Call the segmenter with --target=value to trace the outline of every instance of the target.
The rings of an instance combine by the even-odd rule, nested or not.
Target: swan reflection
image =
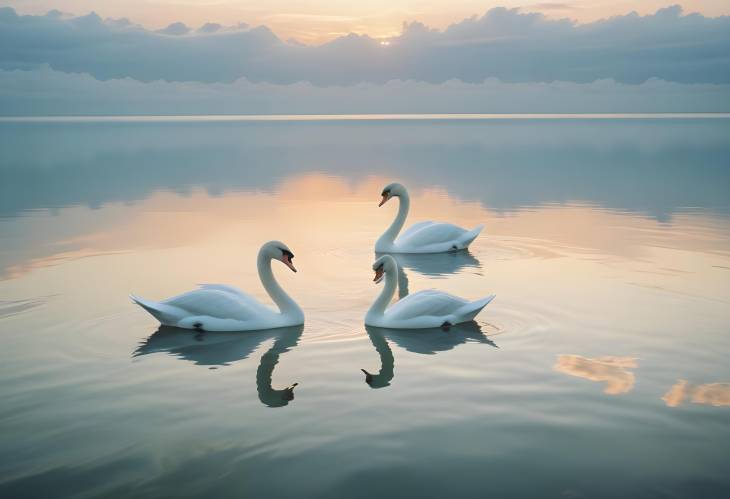
[[[590,380],[606,383],[604,393],[613,395],[630,392],[635,383],[635,374],[627,369],[637,367],[637,359],[630,357],[620,357],[608,356],[596,358],[588,358],[577,355],[560,355],[554,367],[557,372]]]
[[[214,367],[227,366],[234,362],[248,358],[263,342],[273,338],[275,341],[271,348],[261,356],[256,375],[256,382],[258,397],[262,404],[271,407],[286,406],[294,397],[294,389],[298,383],[293,383],[283,389],[275,389],[272,385],[273,372],[281,354],[285,353],[297,345],[303,331],[303,326],[299,326],[241,333],[205,333],[170,327],[162,326],[137,347],[132,357],[137,357],[163,351],[174,357],[192,362],[197,365]]]
[[[692,385],[686,380],[680,378],[661,399],[670,407],[677,407],[687,400],[693,402],[691,403],[709,405],[717,407],[724,406],[730,406],[730,383],[715,383],[696,385]]]
[[[435,254],[406,254],[384,253],[376,253],[376,259],[386,254],[388,254],[395,258],[398,264],[398,297],[402,298],[408,295],[409,291],[408,286],[409,282],[405,269],[413,270],[425,276],[434,277],[438,278],[458,273],[471,268],[481,271],[481,262],[467,250],[463,250],[454,252]]]
[[[380,370],[376,373],[372,373],[364,369],[360,369],[365,375],[365,382],[372,388],[380,388],[389,386],[394,377],[394,369],[395,359],[389,344],[389,340],[409,352],[428,355],[434,355],[439,352],[448,351],[463,343],[482,343],[498,348],[496,344],[486,336],[477,322],[473,321],[452,326],[447,332],[441,329],[403,330],[365,326],[368,335],[379,356],[380,362]]]

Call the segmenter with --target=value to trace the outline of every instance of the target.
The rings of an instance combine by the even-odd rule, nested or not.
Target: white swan
[[[386,186],[382,192],[381,206],[393,197],[397,197],[401,200],[396,218],[391,225],[376,242],[375,251],[379,253],[439,253],[455,251],[466,249],[469,245],[479,234],[483,228],[482,224],[469,231],[453,224],[425,221],[414,224],[405,231],[396,239],[404,224],[408,214],[410,202],[409,196],[405,187],[398,183],[393,183]]]
[[[397,287],[398,269],[396,261],[391,255],[383,255],[374,262],[373,267],[375,274],[374,282],[379,283],[385,277],[385,284],[384,288],[367,313],[365,319],[365,324],[369,326],[398,329],[416,329],[444,327],[473,320],[476,315],[490,302],[494,299],[495,295],[491,295],[477,301],[469,301],[453,295],[435,290],[424,290],[407,296],[388,307]]]
[[[286,245],[278,241],[271,241],[264,244],[258,253],[257,262],[259,277],[263,286],[279,309],[278,313],[235,287],[218,284],[202,284],[198,289],[158,302],[147,300],[131,295],[131,299],[150,313],[164,325],[206,331],[242,331],[268,329],[300,325],[304,323],[303,311],[275,280],[271,267],[271,259],[280,260],[292,270],[297,272],[292,263],[293,254]]]

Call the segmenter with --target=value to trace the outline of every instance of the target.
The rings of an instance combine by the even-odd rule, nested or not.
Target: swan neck
[[[410,201],[407,191],[405,191],[398,196],[399,202],[399,208],[396,217],[390,226],[383,234],[379,240],[392,244],[404,225],[409,211]]]
[[[383,316],[387,307],[392,299],[397,287],[397,276],[395,272],[385,272],[385,282],[384,287],[380,294],[370,308],[367,314],[367,318],[374,318]]]
[[[272,258],[259,253],[257,260],[257,266],[260,279],[263,286],[273,301],[279,309],[282,315],[294,313],[301,315],[303,314],[300,308],[296,303],[281,287],[274,277],[271,265]]]

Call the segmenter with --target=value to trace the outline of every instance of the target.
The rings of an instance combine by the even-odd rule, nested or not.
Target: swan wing
[[[455,312],[465,305],[468,301],[454,295],[436,290],[424,290],[407,296],[390,306],[386,311],[386,316],[393,319],[404,320],[419,317],[428,316],[445,317]]]
[[[223,284],[199,284],[199,289],[216,290],[224,292],[236,297],[242,301],[250,304],[253,309],[268,310],[266,306],[260,303],[257,299],[238,288],[234,286]]]
[[[410,230],[422,224],[411,227],[408,232],[403,234],[395,243],[399,245],[413,247],[420,247],[443,243],[454,242],[458,241],[467,232],[465,229],[449,223],[438,223],[430,222],[419,227],[415,230]]]
[[[424,228],[435,223],[432,221],[423,221],[414,224],[409,227],[401,233],[400,238],[406,238]]]
[[[273,311],[261,304],[252,297],[239,290],[231,291],[218,287],[203,287],[199,289],[190,291],[161,302],[183,310],[192,316],[206,316],[217,318],[244,321],[260,318],[262,314],[273,313]]]
[[[253,303],[258,304],[257,300],[237,287],[224,284],[199,284],[199,289],[215,290],[219,290],[230,294],[238,297],[242,300],[249,301]]]

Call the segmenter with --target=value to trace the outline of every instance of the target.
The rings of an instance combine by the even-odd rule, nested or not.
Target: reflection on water
[[[38,297],[40,298],[28,299],[6,300],[0,300],[0,319],[21,313],[43,305],[47,301],[49,297]]]
[[[133,353],[133,358],[160,352],[164,352],[177,358],[192,362],[197,365],[217,367],[230,365],[237,361],[246,359],[264,342],[273,338],[275,340],[273,346],[262,355],[256,374],[256,384],[259,400],[265,405],[271,407],[282,407],[294,399],[294,389],[299,383],[293,383],[283,389],[275,389],[272,385],[273,372],[281,354],[285,353],[297,345],[303,331],[303,326],[299,326],[261,331],[230,333],[210,333],[196,332],[162,325],[158,330],[146,339]]]
[[[352,124],[332,123],[206,123],[20,124],[0,123],[0,216],[13,216],[29,210],[82,205],[97,208],[106,203],[139,201],[162,189],[186,195],[200,186],[214,197],[230,191],[271,192],[285,178],[306,171],[343,174],[360,181],[371,175],[407,179],[410,190],[439,186],[460,199],[477,202],[489,210],[508,211],[530,206],[584,200],[609,208],[647,213],[661,220],[669,220],[679,207],[698,206],[721,210],[727,207],[726,187],[730,173],[725,166],[730,147],[726,138],[730,129],[730,120],[692,120],[629,122],[618,120],[597,123],[575,120],[558,123],[547,122],[421,123]]]
[[[726,361],[730,353],[730,189],[730,120],[516,120],[481,122],[220,122],[0,123],[0,497],[58,498],[255,497],[533,497],[538,489],[544,497],[730,497],[728,384],[680,382],[730,379]],[[409,187],[415,220],[447,220],[465,227],[486,226],[467,252],[441,255],[398,255],[400,294],[433,287],[468,299],[495,292],[500,298],[477,317],[483,322],[424,332],[363,328],[363,317],[378,291],[372,282],[373,244],[391,220],[396,206],[377,208],[381,187],[396,180]],[[172,296],[207,281],[233,284],[269,304],[256,272],[256,255],[262,241],[285,240],[297,257],[298,274],[274,267],[276,277],[307,314],[304,329],[226,335],[157,329],[156,321],[126,299],[131,290],[150,297]]]
[[[560,355],[554,367],[556,371],[572,376],[580,377],[588,380],[606,383],[604,393],[613,395],[627,393],[633,389],[635,382],[635,374],[627,369],[638,368],[637,359],[629,357],[618,357],[606,356],[592,359],[576,355]]]
[[[686,401],[690,401],[695,404],[700,404],[709,405],[717,407],[724,406],[730,406],[730,383],[716,383],[696,385],[691,385],[687,380],[680,379],[662,398],[668,407],[678,407]]]
[[[398,299],[403,298],[409,294],[409,282],[406,269],[413,270],[427,276],[437,278],[446,278],[450,275],[466,271],[468,269],[476,269],[476,275],[480,275],[478,271],[482,268],[480,261],[467,250],[441,254],[391,254],[396,260],[398,264]],[[380,257],[383,253],[375,253],[375,259]]]
[[[392,256],[397,260],[399,267],[406,268],[416,271],[424,275],[435,277],[445,277],[471,268],[480,269],[481,265],[479,260],[468,250],[440,254],[393,254]],[[380,256],[380,254],[376,254],[376,258]]]
[[[394,377],[395,357],[388,343],[388,339],[407,352],[430,355],[450,350],[463,343],[482,343],[497,348],[496,344],[484,334],[480,325],[474,321],[453,325],[447,332],[441,329],[403,330],[365,326],[368,335],[380,358],[380,368],[378,373],[371,373],[365,369],[361,369],[365,375],[365,381],[372,388],[378,388],[389,386]]]
[[[373,212],[372,197],[385,179],[376,177],[354,184],[343,178],[312,174],[294,175],[280,184],[276,194],[256,193],[242,195],[213,197],[196,190],[183,196],[162,192],[134,205],[113,204],[99,211],[76,207],[62,208],[51,214],[31,212],[24,216],[0,221],[5,226],[0,235],[4,244],[0,257],[0,278],[16,278],[34,269],[61,264],[71,261],[152,248],[192,247],[214,242],[216,251],[249,247],[252,242],[248,234],[258,234],[255,242],[286,237],[288,244],[298,244],[298,256],[317,242],[327,243],[328,251],[357,242],[357,251],[369,250],[388,218],[388,212]],[[671,226],[621,212],[610,212],[583,205],[524,210],[506,215],[485,211],[477,205],[462,202],[442,190],[422,191],[414,204],[416,217],[459,220],[466,226],[486,222],[487,228],[474,244],[490,244],[494,250],[481,259],[503,259],[565,256],[580,251],[634,259],[638,265],[646,259],[648,249],[656,252],[667,247],[715,252],[725,241],[725,234],[717,231],[723,219],[700,212],[677,213]],[[449,273],[480,272],[483,263],[471,250],[447,255],[414,255],[403,258],[403,266],[430,277],[446,277]],[[306,213],[311,220],[327,220],[326,224],[302,223],[295,213]],[[654,245],[649,247],[636,243],[637,238],[645,238]],[[664,267],[672,268],[673,262],[668,258]],[[675,228],[683,237],[675,238]]]
[[[372,388],[381,388],[389,385],[394,376],[395,359],[391,349],[381,329],[371,326],[365,326],[369,337],[378,354],[380,361],[380,370],[375,374],[369,372],[365,369],[361,369],[365,376],[365,382]]]

